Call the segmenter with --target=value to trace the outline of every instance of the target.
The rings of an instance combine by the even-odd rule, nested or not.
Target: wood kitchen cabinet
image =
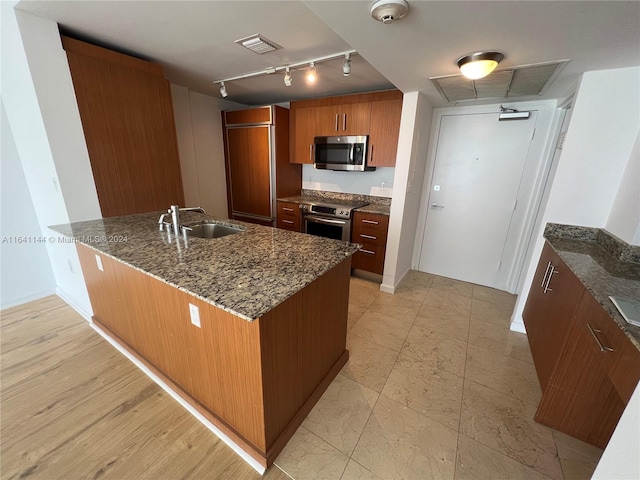
[[[369,135],[369,154],[373,161],[373,166],[394,166],[397,148],[402,104],[402,93],[396,90],[298,101],[291,102],[290,132],[291,136],[291,163],[313,164],[314,136]]]
[[[383,274],[388,227],[388,221],[389,217],[386,215],[361,212],[355,211],[353,217],[353,221],[352,242],[361,244],[362,248],[357,253],[353,255],[352,262],[352,268],[363,270],[381,275]]]
[[[640,351],[630,341],[595,297],[588,291],[547,242],[543,251],[523,315],[535,366],[541,384],[542,396],[534,420],[601,448],[606,446],[640,378]]]
[[[291,202],[278,201],[277,216],[277,224],[278,228],[297,232],[301,232],[301,218],[299,204]]]
[[[66,52],[101,210],[103,217],[123,215],[167,209],[172,204],[184,205],[183,189],[169,82],[164,78],[162,66],[64,36],[61,41]]]

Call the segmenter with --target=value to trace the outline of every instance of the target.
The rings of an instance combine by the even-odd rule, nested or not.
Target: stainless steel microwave
[[[349,171],[372,171],[376,168],[368,166],[368,136],[324,136],[324,137],[314,137],[314,168],[319,169]]]

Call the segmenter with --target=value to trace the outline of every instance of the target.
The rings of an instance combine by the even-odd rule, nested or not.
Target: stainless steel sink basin
[[[188,227],[184,227],[188,236],[193,236],[203,238],[218,238],[242,232],[245,229],[235,228],[230,226],[214,223],[206,223]]]

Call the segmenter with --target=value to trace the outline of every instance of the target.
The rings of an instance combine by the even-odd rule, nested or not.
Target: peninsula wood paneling
[[[163,210],[172,204],[184,205],[184,198],[169,82],[163,78],[161,66],[63,36],[63,45],[66,51],[100,205],[104,217]]]

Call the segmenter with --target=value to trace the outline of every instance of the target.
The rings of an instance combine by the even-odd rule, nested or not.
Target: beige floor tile
[[[484,286],[474,285],[473,288],[473,298],[479,300],[504,306],[513,309],[516,302],[517,296],[507,292]]]
[[[381,392],[398,354],[397,352],[364,339],[349,333],[347,336],[347,348],[349,351],[349,360],[340,373],[377,392]]]
[[[458,439],[455,480],[492,480],[501,479],[506,480],[510,479],[525,480],[546,480],[548,477],[496,451],[491,449],[464,435],[460,435]]]
[[[373,302],[376,298],[380,292],[378,290],[367,287],[369,286],[364,286],[358,283],[354,283],[353,279],[350,287],[349,298],[349,303],[365,308],[368,308]]]
[[[507,328],[479,320],[475,317],[471,318],[468,338],[469,344],[488,349],[498,353],[530,363],[534,363],[533,362],[527,336],[521,333],[512,331]]]
[[[330,385],[303,423],[304,427],[345,454],[350,456],[361,434],[379,395],[378,393],[342,375],[338,375]]]
[[[341,479],[342,480],[382,480],[382,479],[369,470],[364,467],[351,459],[348,464],[346,469]]]
[[[382,395],[377,403],[353,454],[353,459],[383,479],[403,478],[408,479],[453,479],[454,472],[457,436],[456,432]]]
[[[344,471],[349,459],[348,457],[303,427],[299,427],[296,432],[273,463],[295,480],[314,479],[322,480],[339,479]]]
[[[366,308],[350,303],[348,306],[348,329],[351,329],[362,316],[366,310]]]
[[[602,455],[603,450],[562,433],[554,430],[553,432],[565,480],[587,480],[591,478],[596,467]]]
[[[411,328],[411,324],[397,319],[368,309],[353,328],[350,333],[396,351],[400,351],[409,331]]]
[[[535,368],[531,363],[524,362],[474,345],[469,345],[467,351],[465,378],[522,401],[537,408],[542,396]]]
[[[443,315],[429,312],[428,309],[421,309],[414,323],[414,324],[432,332],[441,334],[454,339],[466,342],[468,340],[470,320],[469,316],[465,315],[452,313]]]
[[[380,284],[372,281],[357,277],[356,277],[351,276],[350,281],[351,285],[357,285],[377,291],[379,291],[380,285]]]
[[[406,277],[396,291],[395,294],[401,296],[417,301],[422,301],[425,297],[433,280],[434,276],[423,272],[411,271]]]
[[[425,366],[432,368],[441,369],[459,376],[464,376],[467,343],[447,337],[416,325],[411,328],[401,352],[402,353],[418,360],[425,362]]]
[[[430,367],[423,362],[401,354],[395,364],[384,388],[382,394],[428,417],[441,423],[454,430],[458,430],[463,387],[463,378],[445,371]]]
[[[513,308],[480,300],[473,299],[471,306],[471,317],[475,320],[482,321],[500,326],[500,327],[509,328],[511,316],[513,312]]]
[[[562,473],[551,429],[537,423],[533,419],[537,407],[535,407],[471,381],[465,379],[460,427],[460,433],[529,467],[554,479],[562,480]]]
[[[440,276],[434,276],[434,279],[431,285],[431,288],[462,296],[472,298],[474,284]]]
[[[452,293],[441,290],[431,288],[427,294],[419,312],[421,316],[427,317],[430,315],[438,315],[442,316],[453,315],[458,315],[469,316],[471,309],[472,299]]]
[[[368,309],[397,319],[409,324],[412,324],[420,308],[422,302],[396,295],[389,294],[381,292],[376,298],[374,302],[369,307]]]

